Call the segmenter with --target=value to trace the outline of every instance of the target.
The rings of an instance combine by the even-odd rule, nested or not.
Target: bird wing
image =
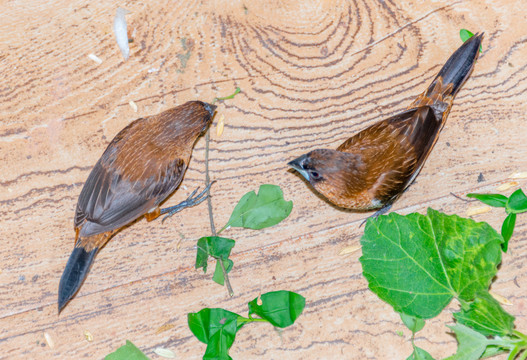
[[[359,154],[365,159],[377,159],[368,162],[364,177],[361,181],[363,188],[368,190],[371,197],[379,200],[384,203],[394,199],[404,191],[414,180],[419,173],[436,141],[442,125],[440,120],[438,121],[432,108],[427,105],[402,112],[375,124],[357,134],[339,146],[336,150],[348,153]]]
[[[173,192],[179,185],[186,169],[186,163],[178,158],[168,162],[164,162],[159,166],[146,166],[147,172],[143,173],[143,180],[131,181],[121,174],[118,167],[101,159],[94,167],[87,180],[79,197],[74,222],[75,228],[80,228],[80,237],[86,237],[117,229],[129,223],[154,208]]]
[[[412,172],[406,183],[405,187],[408,187],[419,173],[429,155],[437,140],[440,132],[444,123],[431,106],[422,106],[414,110],[414,114],[402,121],[394,121],[390,123],[394,128],[398,128],[401,133],[400,135],[407,141],[407,146],[412,150],[415,161]]]

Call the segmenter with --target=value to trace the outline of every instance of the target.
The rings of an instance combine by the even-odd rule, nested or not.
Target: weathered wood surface
[[[358,225],[368,215],[338,211],[319,198],[285,166],[287,161],[317,146],[334,148],[353,133],[406,106],[425,87],[451,53],[460,45],[459,28],[486,32],[482,53],[472,76],[459,94],[439,141],[414,186],[394,206],[400,212],[424,211],[429,206],[451,213],[464,214],[470,205],[454,198],[449,192],[492,191],[513,172],[526,171],[527,54],[526,1],[513,1],[273,1],[190,1],[125,2],[118,4],[132,11],[126,18],[133,37],[130,60],[123,62],[111,29],[117,3],[62,1],[4,1],[0,7],[0,68],[3,78],[0,88],[0,258],[0,359],[101,358],[130,339],[154,359],[156,346],[173,349],[181,359],[200,359],[205,348],[188,330],[185,314],[206,307],[221,307],[244,314],[247,302],[262,292],[280,289],[296,290],[308,298],[305,312],[296,324],[279,335],[268,326],[252,324],[239,333],[231,353],[235,359],[404,359],[410,352],[409,334],[395,313],[368,290],[358,261],[360,251],[345,257],[337,255],[342,248],[357,244],[363,231]],[[236,295],[230,300],[224,289],[193,268],[196,238],[209,233],[206,205],[190,209],[162,223],[141,221],[119,233],[100,253],[84,286],[59,317],[56,306],[58,282],[73,245],[72,219],[78,194],[89,172],[114,134],[137,117],[153,114],[192,99],[208,100],[231,92],[238,85],[244,92],[218,108],[225,115],[226,129],[220,138],[212,131],[211,164],[216,225],[223,225],[239,197],[263,183],[279,184],[295,205],[291,216],[282,224],[264,231],[230,230],[224,234],[239,240],[232,253],[235,264],[231,279]],[[522,215],[493,289],[513,302],[507,309],[517,317],[517,327],[527,330],[527,220]],[[442,324],[451,318],[448,310],[419,333],[416,343],[438,357],[453,353],[456,341]],[[167,203],[175,204],[204,182],[204,140],[199,139],[183,186]],[[500,210],[474,217],[498,227],[503,216]],[[44,343],[45,331],[55,340],[53,349]],[[158,334],[155,330],[167,323],[175,327]],[[91,52],[104,61],[99,65],[87,57]],[[93,342],[84,340],[84,329],[93,333]],[[132,99],[139,106],[136,114],[127,103]]]

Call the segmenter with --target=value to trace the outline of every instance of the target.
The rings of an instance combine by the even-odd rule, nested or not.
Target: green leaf
[[[260,297],[262,305],[258,305],[258,298],[256,298],[249,303],[249,316],[255,314],[271,323],[274,327],[284,328],[293,324],[300,314],[302,313],[305,306],[305,298],[302,296],[296,293],[288,291],[276,291],[263,294]]]
[[[260,186],[257,196],[254,191],[249,192],[243,196],[233,211],[229,220],[222,230],[228,227],[241,227],[253,229],[260,229],[272,226],[277,224],[289,216],[291,212],[293,205],[292,201],[286,201],[284,200],[282,191],[279,186],[266,184]]]
[[[415,333],[421,330],[425,325],[425,320],[403,313],[399,313],[402,320],[405,325],[414,333]]]
[[[221,266],[219,258],[216,262],[216,266],[215,271],[213,277],[213,281],[214,281],[220,285],[224,286],[224,275]],[[231,270],[233,266],[233,261],[229,259],[227,259],[223,260],[226,272],[229,273]]]
[[[461,29],[460,32],[460,37],[463,42],[465,42],[474,35],[473,33],[468,30],[464,29]],[[482,47],[480,44],[480,48],[479,51],[482,52]]]
[[[523,189],[519,189],[517,190],[511,194],[506,205],[507,209],[508,212],[513,213],[519,213],[527,211],[527,197],[522,190]]]
[[[464,29],[461,29],[460,32],[460,37],[463,42],[465,42],[474,35],[473,33],[468,30]]]
[[[149,358],[131,342],[126,339],[126,344],[117,349],[116,351],[106,356],[104,360],[149,360]]]
[[[510,213],[506,218],[502,224],[501,233],[504,241],[502,245],[503,252],[507,252],[508,248],[508,244],[510,239],[512,236],[514,230],[516,219],[516,214],[514,213]]]
[[[489,336],[496,335],[501,336],[510,335],[514,328],[514,316],[508,314],[492,296],[486,291],[480,291],[476,296],[466,311],[462,309],[458,312],[453,314],[458,323],[468,326],[482,334]]]
[[[221,329],[222,329],[227,322],[233,321],[237,322],[239,315],[220,308],[205,308],[196,313],[188,313],[188,325],[193,334],[202,342],[208,344],[212,336]],[[241,323],[237,328],[238,331],[245,323]]]
[[[406,359],[409,360],[434,360],[434,359],[428,352],[423,349],[416,346],[414,346],[414,350],[412,354]]]
[[[480,201],[490,206],[497,207],[505,207],[508,200],[509,199],[505,196],[500,194],[484,194],[470,193],[466,195],[466,196],[470,198],[475,198]]]
[[[195,268],[199,269],[201,266],[206,274],[208,257],[209,255],[217,259],[220,258],[226,260],[229,256],[231,251],[235,244],[235,241],[231,239],[214,236],[209,237],[203,237],[198,240],[197,245],[197,250]]]
[[[486,290],[497,271],[497,266],[501,261],[501,247],[502,237],[490,225],[453,215],[449,216],[429,208],[427,216],[415,213],[404,216],[394,213],[369,219],[361,241],[363,254],[360,259],[365,277],[368,281],[370,289],[382,299],[394,307],[395,311],[425,319],[438,315],[454,296],[465,301],[471,301],[478,290]]]
[[[507,350],[501,347],[490,345],[492,346],[488,346],[484,352],[481,357],[481,359],[491,357],[507,352]]]
[[[235,339],[235,336],[238,329],[237,326],[237,320],[233,319],[224,323],[222,327],[217,330],[210,338],[203,359],[206,360],[232,360],[228,353]]]
[[[460,324],[457,324],[453,326],[447,326],[455,332],[457,338],[458,344],[457,352],[452,356],[447,359],[453,360],[478,360],[484,352],[487,346],[489,346],[492,340],[487,338],[483,335],[470,328]]]

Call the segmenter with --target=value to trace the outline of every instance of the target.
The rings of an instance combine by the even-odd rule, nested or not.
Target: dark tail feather
[[[58,309],[59,313],[78,291],[87,275],[98,250],[98,247],[88,252],[82,247],[75,247],[67,263],[59,284],[58,299]]]
[[[436,77],[436,79],[440,77],[442,78],[442,82],[444,86],[451,83],[453,84],[452,97],[456,95],[465,81],[469,76],[473,68],[478,56],[480,47],[484,33],[478,33],[469,39],[454,52],[442,68]],[[431,87],[433,87],[435,80],[432,83]]]

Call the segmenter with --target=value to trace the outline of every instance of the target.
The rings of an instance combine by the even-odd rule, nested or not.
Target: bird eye
[[[318,179],[320,178],[320,174],[319,173],[315,171],[311,171],[310,174],[313,179]]]

